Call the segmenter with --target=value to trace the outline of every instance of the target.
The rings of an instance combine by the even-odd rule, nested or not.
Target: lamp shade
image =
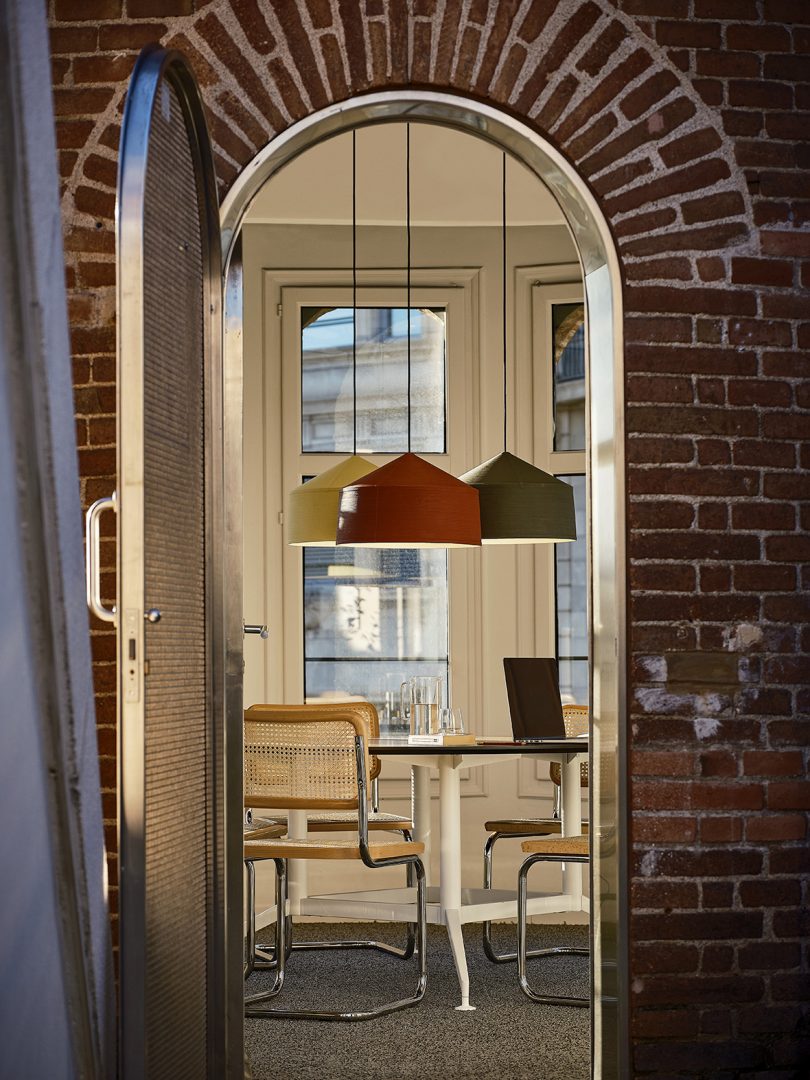
[[[287,522],[288,528],[288,544],[296,546],[334,547],[336,543],[338,512],[341,490],[344,485],[353,483],[357,479],[377,470],[377,466],[360,456],[352,455],[292,490],[289,497]]]
[[[343,488],[338,515],[337,543],[359,547],[396,548],[437,548],[481,545],[478,492],[415,454],[407,453]]]
[[[480,498],[482,544],[512,544],[572,541],[576,539],[574,492],[571,486],[508,452],[504,451],[464,474],[460,479],[478,491]]]

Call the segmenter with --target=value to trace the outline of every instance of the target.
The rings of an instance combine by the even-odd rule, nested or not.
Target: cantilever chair
[[[559,763],[555,761],[549,764],[549,774],[554,786],[554,800],[551,818],[509,819],[494,819],[484,823],[488,835],[484,851],[484,873],[483,888],[492,889],[493,865],[493,854],[495,845],[499,839],[526,839],[530,837],[561,835],[560,799],[561,783],[561,771]],[[563,706],[563,718],[567,737],[573,737],[587,733],[589,725],[589,706],[569,704]],[[482,929],[484,954],[493,963],[514,962],[517,953],[496,953],[491,939],[491,923],[485,922]],[[587,788],[589,780],[589,764],[585,760],[580,768],[581,786]],[[584,833],[588,831],[588,823],[584,821],[582,828]]]
[[[366,724],[371,740],[379,735],[379,721],[377,711],[372,703],[364,701],[319,703],[303,706],[297,705],[257,704],[246,710],[244,717],[245,760],[252,754],[252,734],[254,727],[271,718],[305,711],[323,717],[342,716],[349,710]],[[402,815],[379,811],[376,800],[377,780],[381,770],[380,758],[371,755],[369,762],[369,776],[372,799],[368,814],[368,827],[371,832],[399,832],[407,842],[412,840],[413,825],[411,819]],[[244,802],[246,813],[245,840],[254,840],[282,835],[288,825],[287,814],[274,812],[272,818],[254,815],[255,804],[251,770],[246,768],[244,778]],[[248,957],[246,971],[275,967],[273,946],[256,943],[255,920],[255,872],[252,862],[246,864],[248,877]],[[293,943],[290,922],[288,922],[287,939],[287,953],[292,949],[322,949],[346,947],[373,947],[409,959],[414,950],[415,926],[408,924],[406,946],[401,950],[379,942],[325,942],[305,941]],[[358,822],[357,811],[334,810],[308,815],[307,828],[308,833],[357,831]],[[415,883],[411,870],[407,865],[407,884],[412,887]]]
[[[425,873],[420,857],[424,846],[404,839],[370,838],[368,818],[368,727],[352,703],[340,708],[330,706],[328,716],[320,706],[277,706],[262,719],[251,718],[249,743],[246,739],[245,774],[254,806],[356,813],[356,836],[350,839],[320,838],[273,838],[244,841],[244,858],[249,867],[257,860],[272,860],[276,871],[276,916],[273,961],[262,966],[275,967],[275,978],[271,989],[245,997],[246,1017],[289,1018],[360,1021],[370,1019],[417,1004],[424,996],[426,984],[426,912]],[[268,1008],[265,1004],[281,991],[285,978],[290,924],[287,918],[287,859],[361,860],[368,867],[409,866],[416,880],[416,949],[418,957],[417,988],[411,997],[388,1002],[366,1011],[335,1011]],[[402,957],[403,953],[375,942],[349,942],[352,948],[382,948]],[[248,955],[255,960],[255,943],[251,942]]]
[[[579,1007],[589,1007],[590,998],[544,994],[533,989],[528,983],[527,970],[527,958],[532,957],[546,957],[556,955],[589,955],[589,950],[575,947],[555,947],[527,952],[527,875],[532,866],[539,862],[565,862],[586,863],[589,859],[589,839],[586,834],[572,837],[553,836],[524,842],[521,849],[528,856],[521,865],[518,876],[518,891],[517,964],[519,984],[524,993],[533,1001],[551,1005],[563,1005]]]

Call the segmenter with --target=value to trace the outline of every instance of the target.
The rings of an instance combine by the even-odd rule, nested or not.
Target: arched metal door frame
[[[629,1073],[626,743],[626,598],[623,331],[620,264],[607,222],[590,189],[565,157],[525,123],[486,104],[445,92],[396,90],[369,94],[316,111],[277,135],[238,176],[223,203],[220,214],[225,286],[224,321],[225,490],[229,492],[226,615],[229,690],[226,771],[229,846],[241,846],[242,630],[241,462],[242,400],[242,298],[240,225],[261,186],[295,157],[325,139],[358,126],[406,120],[447,126],[484,138],[517,158],[543,182],[559,203],[574,240],[582,267],[590,330],[589,419],[592,677],[591,828],[595,843],[590,869],[592,898],[598,898],[598,917],[591,920],[593,980],[592,1067],[594,1077],[622,1077]],[[241,861],[229,858],[229,910],[241,911]],[[234,1021],[242,1000],[229,1002]]]

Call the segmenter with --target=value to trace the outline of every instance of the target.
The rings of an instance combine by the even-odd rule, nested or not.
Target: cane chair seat
[[[546,855],[555,858],[561,858],[565,856],[582,856],[587,857],[589,853],[589,837],[584,835],[562,837],[556,836],[522,842],[521,846],[523,853],[537,855]]]
[[[485,822],[484,827],[487,832],[508,833],[519,835],[536,835],[547,834],[552,835],[561,834],[561,820],[552,818],[546,819],[530,818],[526,819],[494,819]],[[588,822],[583,822],[582,827],[584,832],[588,831]]]
[[[265,839],[281,837],[285,834],[287,827],[286,821],[280,821],[267,818],[261,818],[253,817],[250,821],[244,822],[243,831],[245,841]]]
[[[357,813],[352,811],[345,812],[333,811],[328,813],[318,814],[307,814],[307,821],[308,831],[317,833],[345,831],[357,828]],[[369,811],[368,818],[368,826],[370,831],[382,831],[397,832],[413,830],[413,823],[411,819],[403,815],[378,811]],[[287,814],[274,814],[275,821],[287,824]]]
[[[332,839],[308,837],[303,839],[291,839],[247,840],[244,845],[244,859],[253,859],[300,858],[326,860],[360,860],[362,856],[357,838],[349,839]],[[413,841],[376,839],[368,843],[367,849],[372,859],[377,860],[424,854],[424,845]]]

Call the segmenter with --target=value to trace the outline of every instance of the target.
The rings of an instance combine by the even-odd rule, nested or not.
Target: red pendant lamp
[[[440,548],[481,545],[481,533],[478,491],[411,452],[411,222],[410,199],[410,125],[406,123],[406,225],[407,247],[406,272],[407,306],[407,414],[408,452],[342,489],[339,505],[336,544],[358,547],[393,548]]]

